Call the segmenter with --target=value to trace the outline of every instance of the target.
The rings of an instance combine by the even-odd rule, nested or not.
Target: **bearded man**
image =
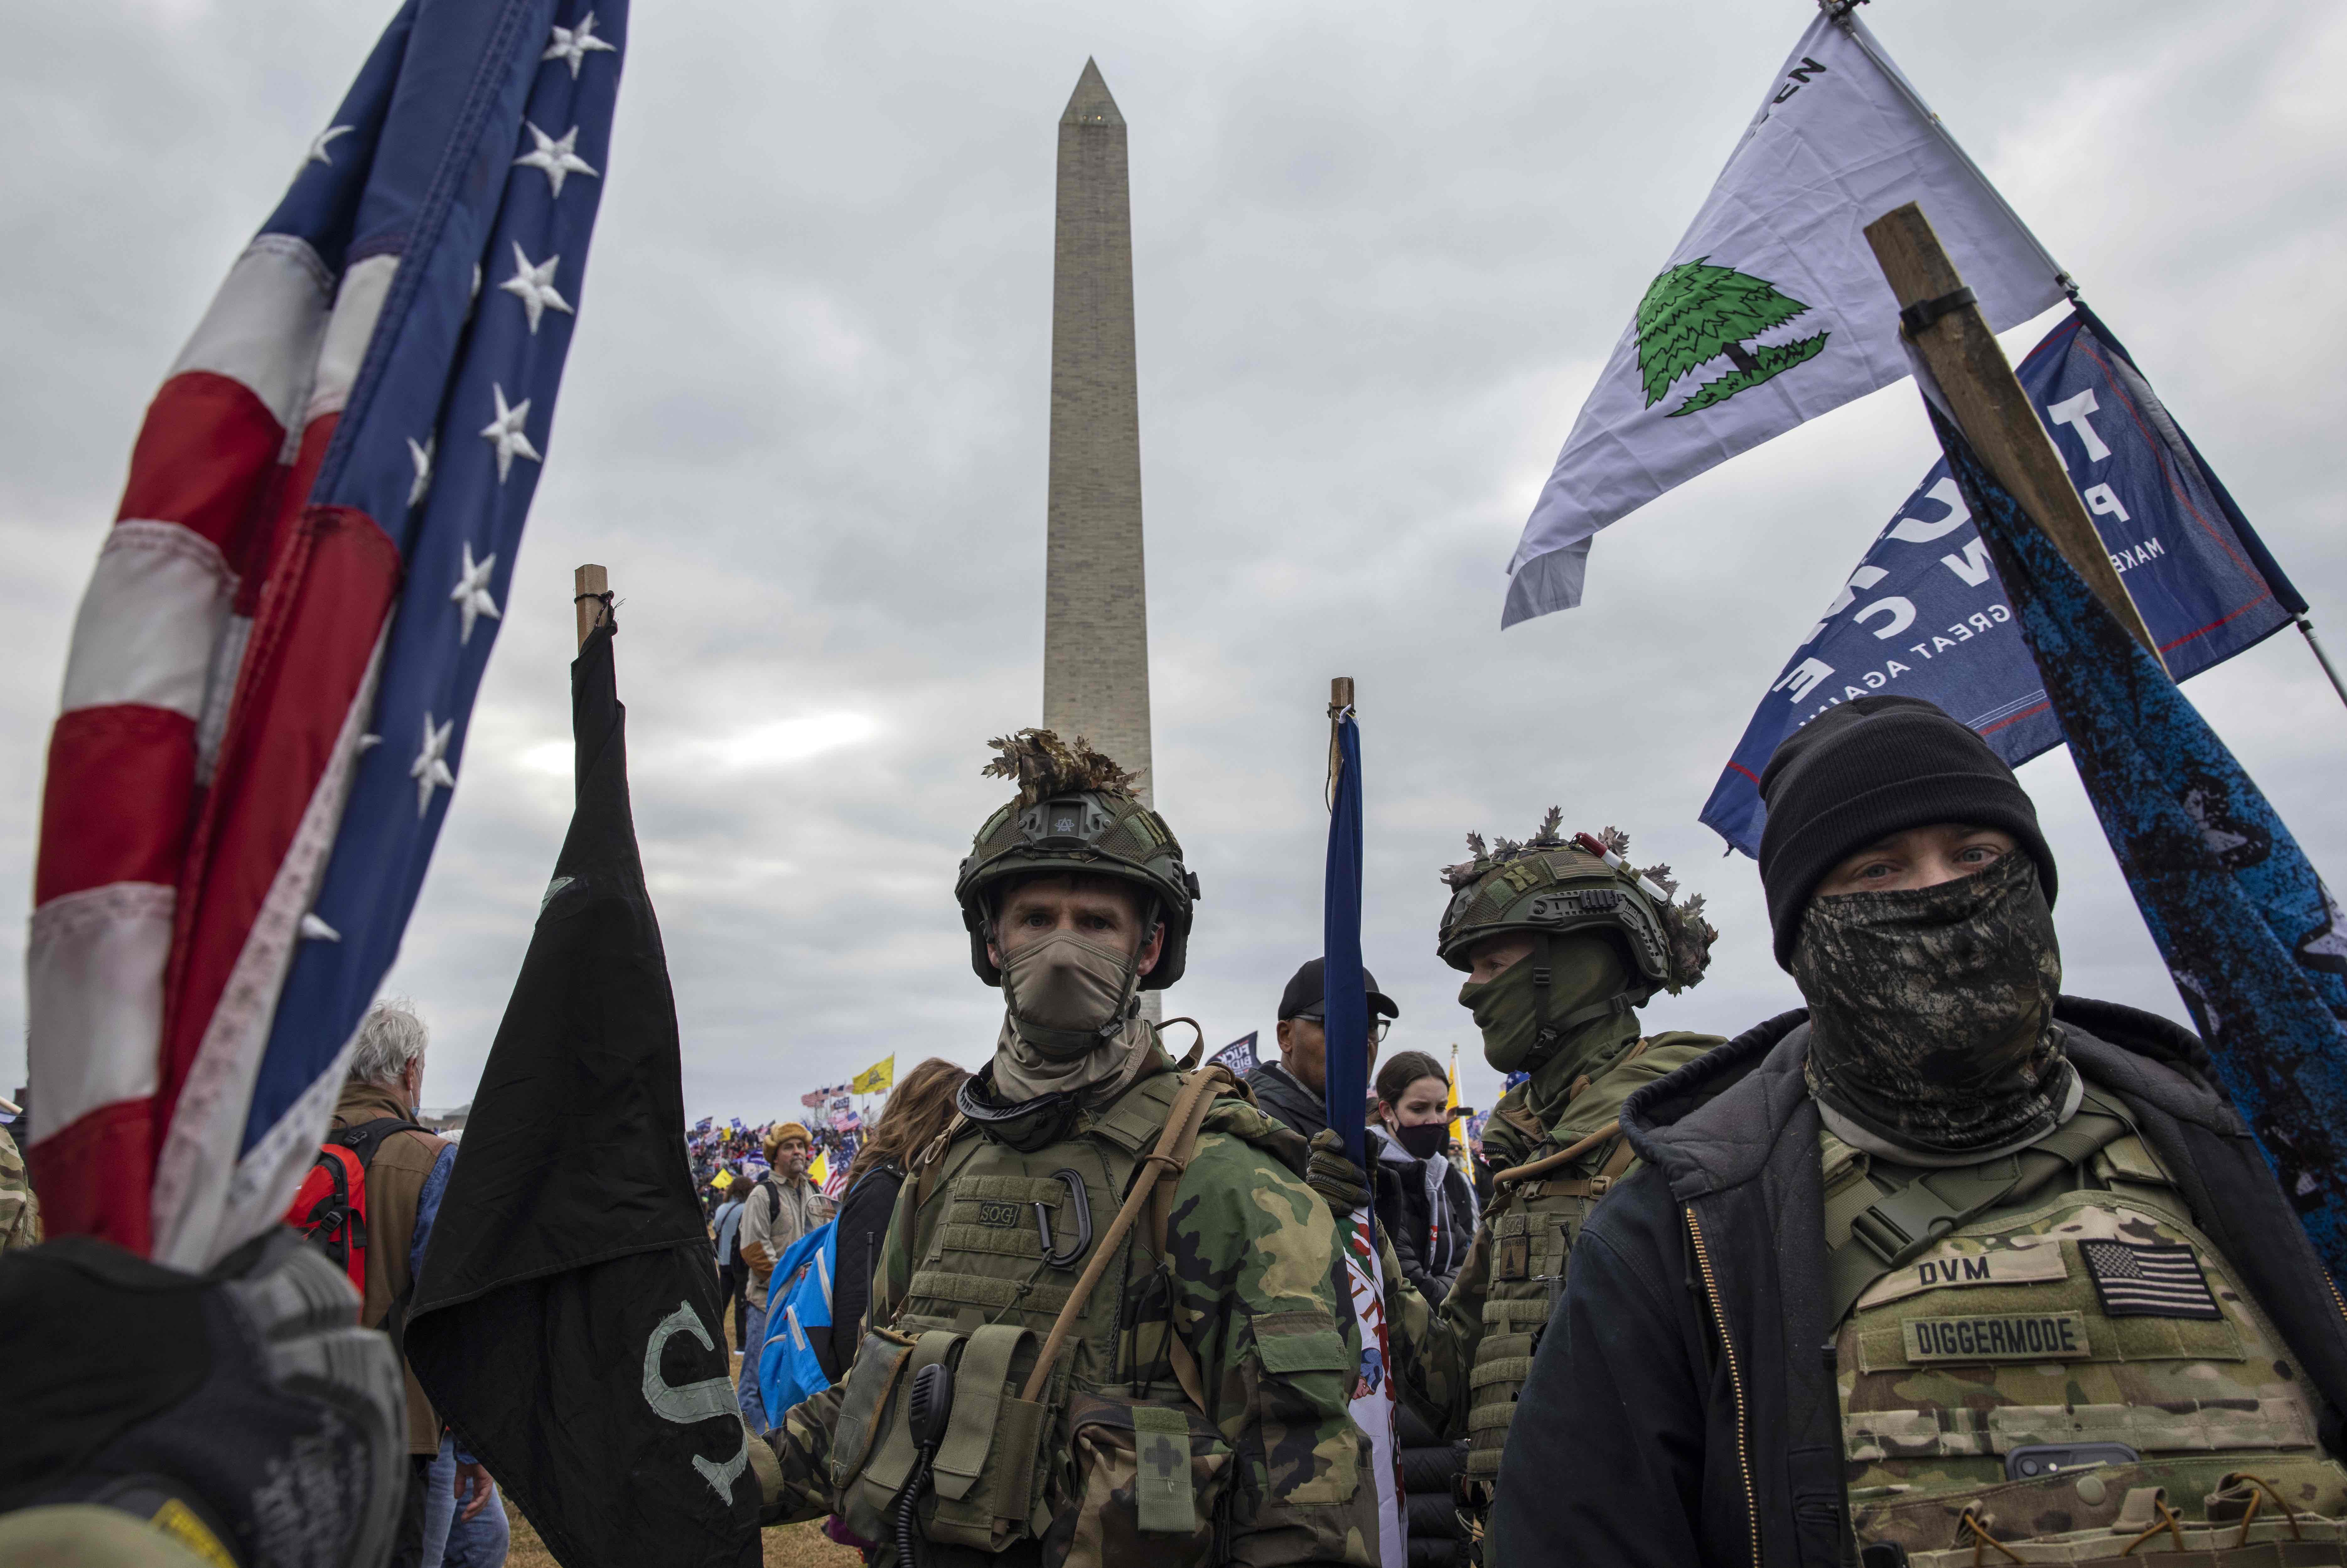
[[[1784,742],[1761,779],[1768,813],[1759,859],[1778,956],[1808,1002],[1629,1098],[1621,1120],[1647,1168],[1599,1206],[1579,1239],[1563,1305],[1535,1356],[1503,1464],[1544,1481],[1500,1493],[1493,1543],[1504,1561],[1544,1561],[1561,1542],[1585,1564],[1952,1568],[1981,1563],[2086,1563],[2339,1562],[2347,1474],[2334,1457],[2347,1391],[2347,1314],[2239,1117],[2209,1079],[2202,1043],[2185,1028],[2133,1008],[2060,995],[2055,866],[2028,794],[1973,731],[1924,702],[1870,696],[1834,708]]]

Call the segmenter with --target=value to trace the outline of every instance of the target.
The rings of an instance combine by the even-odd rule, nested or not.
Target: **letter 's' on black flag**
[[[629,801],[624,733],[608,616],[572,665],[577,792],[573,820],[480,1084],[410,1309],[405,1350],[435,1406],[518,1503],[565,1568],[733,1568],[756,1561],[757,1487],[729,1378],[717,1282],[684,1146],[678,1030],[661,941],[642,877]]]

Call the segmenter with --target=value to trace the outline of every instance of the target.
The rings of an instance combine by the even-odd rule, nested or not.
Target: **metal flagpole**
[[[2317,637],[2310,616],[2301,610],[2294,614],[2292,619],[2343,703],[2347,705],[2347,682],[2342,682],[2341,675]]]

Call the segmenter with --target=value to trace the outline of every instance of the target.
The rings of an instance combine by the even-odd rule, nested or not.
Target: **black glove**
[[[69,1237],[0,1255],[0,1343],[7,1346],[14,1383],[0,1398],[0,1511],[57,1503],[103,1503],[183,1528],[191,1514],[246,1568],[295,1568],[317,1563],[380,1568],[391,1548],[407,1481],[405,1381],[388,1337],[357,1326],[358,1299],[342,1271],[292,1232],[276,1227],[202,1276],[165,1268],[89,1237]]]
[[[1340,1134],[1335,1129],[1325,1129],[1310,1139],[1306,1181],[1337,1215],[1347,1218],[1369,1201],[1366,1173],[1347,1156]]]

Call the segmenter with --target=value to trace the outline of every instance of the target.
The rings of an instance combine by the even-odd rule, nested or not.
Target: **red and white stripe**
[[[268,974],[242,974],[242,1026],[216,1046],[206,1029],[266,903],[309,905],[324,851],[286,861],[296,838],[318,839],[317,806],[331,806],[323,839],[330,845],[354,747],[333,743],[355,729],[396,570],[396,551],[368,518],[311,520],[305,500],[382,310],[396,258],[371,258],[350,268],[335,301],[334,278],[304,241],[263,234],[240,257],[150,406],[133,453],[127,489],[76,620],[58,720],[50,743],[28,958],[28,1026],[36,1084],[29,1155],[56,1231],[97,1233],[137,1250],[189,1255],[173,1238],[204,1208],[179,1178],[166,1204],[156,1162],[168,1128],[175,1147],[192,1135],[225,1177],[241,1132],[251,1079],[292,947],[270,935]],[[276,678],[332,714],[329,742],[250,766],[254,739],[238,741],[237,711],[261,700],[241,688],[258,618]],[[375,606],[374,621],[326,641],[360,643],[357,658],[328,656],[285,682],[289,654],[306,651],[301,608],[286,600],[322,573],[351,589],[310,615]],[[300,796],[290,815],[224,800],[205,811],[217,768],[241,756],[238,796],[262,777]],[[202,1129],[174,1125],[181,1091],[203,1059]],[[191,1030],[183,1002],[202,1012]]]

